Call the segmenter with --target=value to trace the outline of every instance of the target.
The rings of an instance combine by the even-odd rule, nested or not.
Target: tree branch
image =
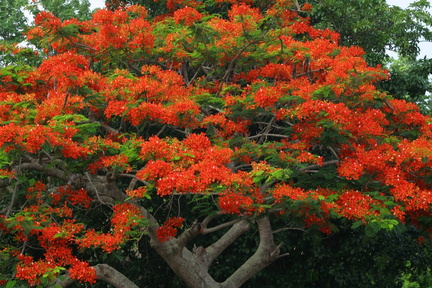
[[[225,234],[214,243],[206,248],[200,253],[196,253],[198,257],[202,260],[207,267],[208,268],[215,259],[232,243],[240,236],[249,230],[250,226],[246,220],[241,220],[233,225]],[[231,221],[226,223],[233,223]]]
[[[45,173],[47,175],[55,177],[66,182],[67,181],[69,180],[65,172],[55,168],[46,168],[45,166],[35,162],[30,162],[32,163],[22,163],[14,167],[12,170],[18,173],[22,170],[33,170]]]
[[[205,235],[218,231],[227,227],[233,226],[235,224],[243,220],[242,219],[242,218],[238,219],[235,219],[231,221],[223,223],[219,225],[209,228],[202,228],[201,233],[203,235]]]
[[[328,166],[336,164],[340,162],[340,160],[330,160],[332,161],[327,161],[323,163],[320,165],[316,164],[312,165],[310,165],[299,170],[302,171],[313,169],[319,168],[324,166]]]
[[[190,241],[200,234],[200,231],[198,221],[195,221],[190,228],[186,229],[178,238],[178,244],[181,249],[183,249],[189,241]]]
[[[265,129],[262,134],[262,137],[258,140],[258,144],[262,144],[267,138],[266,133],[267,135],[270,131],[272,127],[276,120],[276,118],[274,115],[272,118]]]
[[[277,259],[280,253],[280,248],[282,244],[280,244],[276,247],[274,243],[273,235],[270,223],[268,216],[256,219],[256,223],[258,224],[259,231],[260,241],[259,245],[255,253],[240,267],[223,283],[222,282],[223,287],[239,287],[249,279],[264,268],[273,262]]]
[[[109,265],[107,264],[98,264],[93,267],[96,271],[96,275],[97,279],[105,282],[117,288],[140,288],[123,274]],[[66,288],[76,282],[76,280],[72,279],[69,275],[65,274],[62,280],[58,278],[55,282],[56,285]]]

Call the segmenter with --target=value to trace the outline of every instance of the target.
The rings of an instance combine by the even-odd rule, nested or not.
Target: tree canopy
[[[68,20],[66,19],[76,18],[80,20],[87,20],[91,18],[90,4],[89,0],[37,0],[32,2],[25,8],[28,10],[35,16],[39,13],[43,11],[49,11],[62,20]]]
[[[11,0],[9,1],[2,1],[0,4],[0,17],[1,21],[0,30],[0,41],[5,41],[13,43],[22,41],[23,37],[22,33],[27,24],[27,20],[21,8],[22,8],[26,0]]]
[[[395,6],[388,5],[385,0],[365,0],[353,1],[331,0],[317,0],[315,1],[309,1],[314,7],[311,16],[313,24],[318,28],[329,28],[340,33],[341,45],[348,46],[354,45],[362,47],[365,50],[368,63],[372,65],[383,64],[388,58],[386,50],[390,50],[399,54],[404,57],[415,59],[420,53],[419,43],[422,41],[432,41],[432,34],[429,28],[432,23],[432,17],[429,11],[430,3],[425,0],[419,0],[412,3],[405,9]]]
[[[77,18],[80,20],[89,20],[91,15],[90,4],[88,0],[23,0],[9,0],[0,2],[0,66],[29,64],[31,65],[40,64],[40,57],[35,57],[40,51],[33,52],[30,48],[28,51],[15,49],[14,44],[19,43],[21,48],[29,44],[25,41],[25,32],[31,24],[28,17],[34,16],[43,11],[49,11],[62,20],[73,18]]]
[[[388,78],[388,71],[367,65],[362,48],[341,46],[338,32],[313,27],[307,15],[312,9],[311,4],[295,5],[294,1],[168,0],[163,2],[167,13],[159,15],[139,5],[112,6],[96,11],[90,20],[63,20],[48,11],[40,12],[26,38],[47,56],[40,65],[3,67],[0,71],[0,156],[2,193],[0,197],[1,267],[7,267],[0,276],[7,285],[58,285],[66,287],[78,282],[95,283],[102,280],[116,287],[139,287],[148,268],[144,266],[129,268],[127,264],[134,260],[139,264],[149,245],[189,287],[238,287],[277,261],[296,258],[304,243],[295,233],[305,233],[323,238],[363,232],[368,237],[381,237],[383,243],[400,243],[385,233],[412,233],[417,239],[403,242],[408,251],[421,251],[430,245],[432,189],[432,125],[430,116],[423,115],[415,104],[394,98],[376,88],[375,83]],[[236,246],[243,249],[232,250],[245,260],[231,270],[221,273],[213,268]],[[361,256],[365,248],[352,241],[353,254]],[[416,255],[407,255],[396,267],[410,260],[416,266]],[[346,260],[346,266],[332,267],[336,271],[355,264]],[[115,268],[113,257],[125,264]],[[327,259],[324,252],[310,251]],[[342,251],[350,249],[335,241]]]

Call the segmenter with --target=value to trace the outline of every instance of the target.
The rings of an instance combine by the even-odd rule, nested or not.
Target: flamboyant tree
[[[97,11],[89,21],[62,20],[47,12],[42,12],[35,19],[36,26],[28,32],[27,38],[48,56],[40,66],[20,69],[2,68],[0,75],[1,210],[0,227],[2,235],[0,265],[6,269],[1,276],[12,285],[24,280],[31,285],[58,285],[65,287],[79,281],[94,284],[98,279],[117,287],[139,287],[125,273],[110,266],[101,255],[114,254],[118,257],[132,253],[140,255],[141,241],[149,241],[151,246],[189,287],[238,287],[277,259],[290,256],[290,245],[275,241],[274,234],[316,230],[325,235],[333,234],[340,226],[365,227],[369,235],[411,224],[424,233],[423,243],[429,241],[432,195],[432,127],[430,118],[421,114],[417,106],[377,91],[373,83],[387,78],[386,70],[366,65],[361,48],[338,46],[338,33],[312,28],[307,17],[299,16],[298,5],[289,0],[253,1],[218,0],[214,1],[168,0],[166,5],[168,13],[152,18],[143,6],[123,6]],[[250,256],[226,279],[217,282],[208,271],[217,258],[247,232],[256,237]],[[305,14],[311,7],[306,3],[301,8]]]

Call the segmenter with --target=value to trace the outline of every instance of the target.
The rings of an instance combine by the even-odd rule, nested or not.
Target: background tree
[[[21,42],[24,38],[23,32],[27,24],[27,20],[21,8],[23,7],[27,0],[11,0],[9,1],[2,1],[0,4],[0,40],[5,41],[11,43],[17,43]]]
[[[295,255],[291,260],[299,259],[302,252],[329,257],[324,253],[305,248],[305,238],[317,239],[335,236],[343,256],[359,242],[346,242],[349,228],[368,237],[386,238],[386,233],[408,233],[414,224],[417,241],[403,241],[406,251],[422,251],[429,246],[431,191],[431,118],[420,114],[417,106],[394,98],[376,89],[373,83],[388,76],[383,70],[366,65],[361,48],[339,46],[339,35],[329,30],[317,30],[286,1],[264,2],[219,1],[218,14],[213,14],[216,2],[166,1],[168,14],[146,18],[149,12],[140,5],[97,11],[90,21],[62,20],[47,12],[40,12],[28,37],[37,47],[50,52],[40,66],[16,70],[2,69],[0,95],[2,103],[0,135],[3,192],[1,196],[2,266],[11,269],[2,273],[9,286],[23,283],[68,286],[78,281],[92,283],[99,279],[117,287],[133,287],[146,278],[147,266],[129,265],[144,262],[147,243],[189,287],[238,287],[276,261]],[[349,259],[331,270],[337,272],[371,259],[365,256],[377,255],[372,248],[359,262]],[[415,273],[416,255],[398,258],[397,272],[410,260]],[[218,264],[231,253],[236,251],[238,266]],[[310,269],[309,283],[317,283],[316,270]],[[368,270],[361,283],[373,285]],[[310,5],[302,5],[303,12],[311,9]],[[303,232],[302,236],[280,237]],[[332,283],[346,284],[346,278]],[[391,236],[386,241],[398,244]]]
[[[63,20],[74,18],[81,20],[87,20],[91,18],[90,2],[87,0],[39,0],[31,2],[26,8],[35,16],[42,11],[48,11],[53,13],[57,17]]]
[[[424,95],[431,92],[429,76],[432,72],[430,59],[417,59],[420,53],[419,43],[423,41],[432,41],[432,34],[429,28],[432,23],[432,18],[429,11],[430,7],[429,1],[421,0],[413,2],[405,9],[395,6],[388,5],[385,0],[368,0],[352,1],[330,0],[320,0],[316,1],[306,1],[313,4],[313,9],[311,15],[312,22],[316,28],[329,28],[340,33],[340,44],[344,46],[360,46],[366,51],[365,57],[368,63],[374,66],[378,64],[388,67],[391,75],[390,79],[380,83],[380,88],[388,91],[395,97],[422,104],[424,112],[429,112],[424,103],[428,102],[429,97]],[[397,52],[403,59],[403,66],[400,60],[393,63],[389,57],[387,51]]]
[[[344,2],[339,0],[319,0],[317,1],[307,1],[313,5],[313,9],[311,14],[312,22],[318,28],[329,28],[338,32],[341,36],[341,45],[346,46],[361,46],[365,51],[367,60],[370,65],[374,65],[386,63],[388,58],[386,49],[395,52],[404,57],[415,59],[420,53],[419,43],[422,41],[432,41],[432,34],[428,27],[432,24],[432,18],[428,10],[430,6],[429,2],[424,0],[416,1],[412,3],[405,9],[395,6],[388,5],[385,0],[365,0]]]
[[[431,83],[429,78],[432,71],[432,60],[424,58],[424,59],[413,60],[406,57],[400,57],[400,58],[389,63],[389,70],[391,77],[391,81],[385,81],[380,84],[380,88],[387,91],[395,97],[401,99],[403,99],[417,103],[423,112],[430,114],[431,112],[430,94],[432,91]]]
[[[34,17],[42,11],[48,11],[53,13],[62,20],[73,18],[81,20],[87,20],[91,18],[90,4],[88,0],[40,0],[35,1],[25,0],[13,0],[9,1],[3,1],[0,4],[1,21],[0,19],[0,66],[6,66],[17,65],[17,69],[21,69],[22,65],[39,65],[44,54],[39,51],[35,53],[32,49],[25,49],[28,43],[24,42],[24,33],[28,28],[30,21],[24,13],[26,11]],[[20,43],[19,48],[17,48],[11,44]]]

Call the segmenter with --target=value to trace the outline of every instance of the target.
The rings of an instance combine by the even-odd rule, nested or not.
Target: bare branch
[[[138,181],[147,186],[148,185],[150,184],[147,181],[136,178],[136,175],[132,174],[125,173],[121,173],[117,175],[120,177],[124,177],[133,178],[133,180]]]
[[[240,219],[235,219],[231,221],[223,223],[219,225],[209,228],[204,228],[201,230],[201,234],[204,235],[212,233],[220,230],[231,226],[243,220],[243,218],[238,218]]]
[[[240,236],[249,230],[250,227],[248,222],[246,220],[242,220],[236,223],[220,238],[214,243],[206,248],[196,249],[195,253],[199,259],[200,258],[204,265],[208,268],[214,260],[216,258],[230,245]]]
[[[53,167],[51,168],[47,168],[43,165],[35,162],[30,162],[32,163],[22,163],[14,167],[12,170],[18,173],[22,170],[32,170],[41,172],[46,174],[47,175],[55,177],[66,182],[67,181],[69,180],[64,171],[58,169]]]
[[[87,173],[85,174],[89,182],[93,189],[98,200],[101,204],[103,204],[107,205],[108,203],[101,198],[101,194],[98,189],[93,182],[89,175],[89,173]],[[110,204],[112,205],[111,202]]]
[[[260,242],[256,252],[223,283],[224,287],[239,287],[249,279],[264,268],[276,260],[279,256],[281,244],[280,243],[277,247],[274,243],[273,235],[270,223],[268,216],[256,219],[258,226],[260,238]]]
[[[324,166],[328,166],[336,164],[340,162],[340,160],[330,160],[332,161],[327,161],[325,162],[320,165],[316,164],[307,166],[301,169],[300,170],[300,171],[304,171],[313,169],[317,169]]]
[[[331,151],[334,156],[339,160],[339,156],[335,150],[330,146],[326,147]]]
[[[310,232],[306,230],[301,228],[295,227],[288,227],[279,229],[273,231],[273,234],[279,233],[285,231],[292,230],[296,230],[301,231],[307,233],[308,233]]]
[[[189,241],[190,241],[196,237],[200,234],[200,231],[198,221],[195,221],[190,228],[186,229],[178,238],[178,244],[181,249],[183,249]]]
[[[11,200],[8,206],[6,211],[5,216],[6,219],[9,218],[12,211],[13,207],[15,203],[17,193],[19,185],[19,181],[17,181],[15,186],[12,192],[12,195]]]
[[[252,136],[246,138],[251,139],[265,137],[269,137],[286,138],[290,138],[291,136],[280,134],[265,133],[262,133]]]
[[[276,120],[276,118],[274,115],[272,118],[265,129],[262,134],[262,137],[258,140],[258,144],[261,144],[262,143],[267,139],[266,134],[268,134],[270,131],[272,127]]]
[[[283,253],[285,254],[280,254],[277,258],[277,259],[288,256],[291,254],[289,253]]]
[[[123,274],[109,265],[107,264],[99,264],[93,267],[96,271],[96,275],[97,279],[105,282],[111,285],[116,288],[140,288]],[[63,275],[63,280],[57,279],[55,282],[55,284],[61,287],[67,287],[71,285],[77,281],[73,279],[68,275]]]
[[[203,228],[207,228],[207,226],[211,221],[217,217],[218,217],[224,214],[220,211],[219,210],[216,214],[210,215],[205,218],[201,223],[201,227]]]

